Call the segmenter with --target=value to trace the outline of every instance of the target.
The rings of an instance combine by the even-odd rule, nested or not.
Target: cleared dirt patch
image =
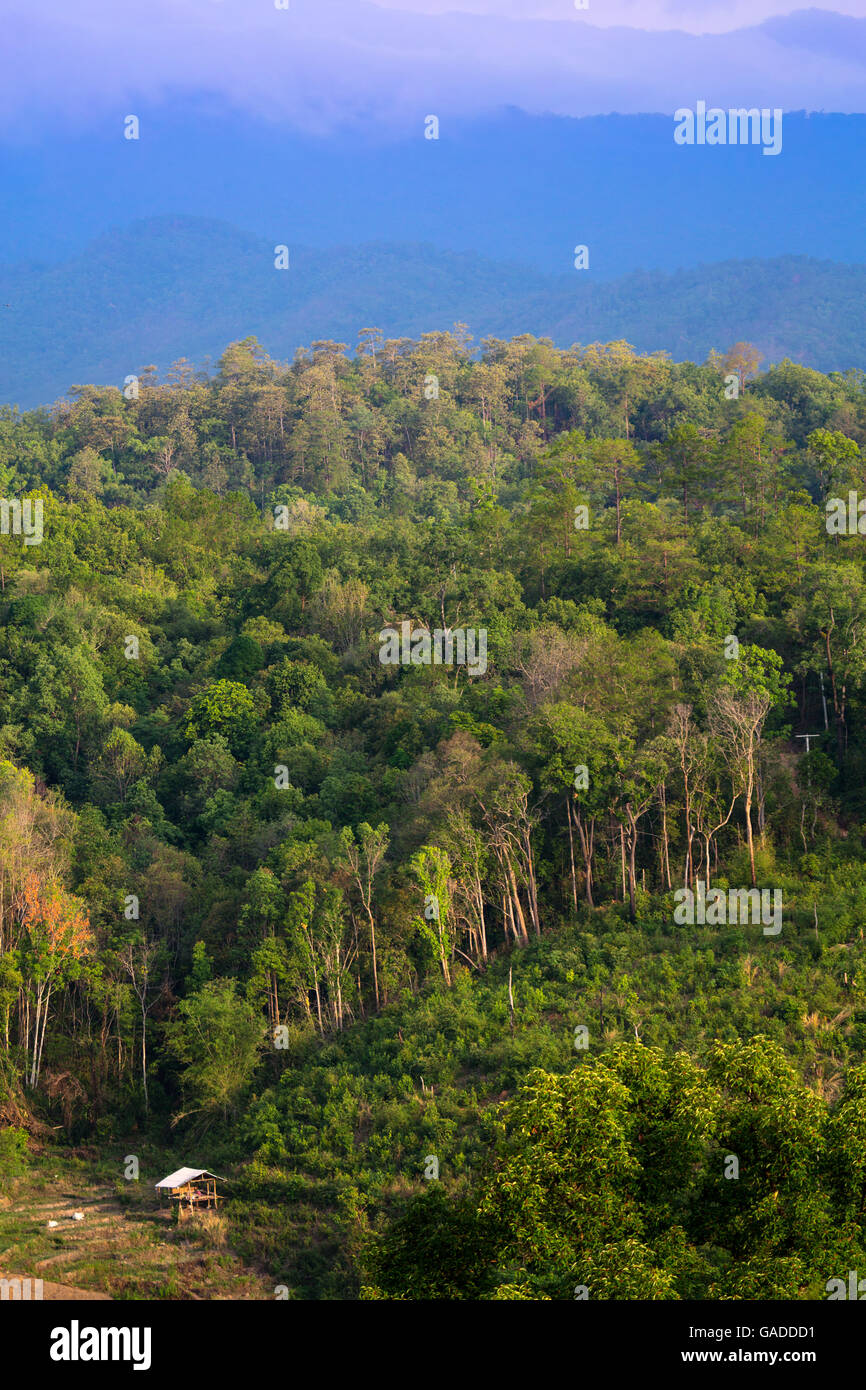
[[[42,1280],[42,1301],[112,1301],[109,1294],[107,1294]],[[0,1270],[0,1278],[23,1278],[27,1276],[13,1275],[6,1271]]]

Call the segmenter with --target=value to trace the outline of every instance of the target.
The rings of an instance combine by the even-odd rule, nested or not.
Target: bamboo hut
[[[177,1202],[179,1206],[191,1210],[216,1209],[222,1197],[217,1188],[217,1183],[225,1180],[206,1170],[183,1167],[168,1176],[155,1185],[161,1196],[164,1192],[171,1202]]]

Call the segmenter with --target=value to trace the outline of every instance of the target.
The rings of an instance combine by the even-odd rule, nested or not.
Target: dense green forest
[[[0,412],[0,619],[0,1178],[47,1142],[201,1156],[231,1168],[231,1239],[295,1298],[815,1298],[866,1260],[866,791],[866,571],[856,503],[866,492],[866,373],[822,374],[787,361],[766,371],[747,343],[696,366],[614,343],[564,350],[529,336],[474,345],[461,326],[410,342],[363,329],[356,352],[329,340],[278,364],[251,338],[230,346],[211,375],[181,360],[163,379],[147,368],[120,389],[77,386],[50,410]],[[426,660],[422,633],[484,633],[483,664]],[[730,914],[754,887],[781,904],[779,924]],[[416,659],[383,662],[383,632],[409,624]],[[687,887],[706,908],[691,925],[676,914]]]

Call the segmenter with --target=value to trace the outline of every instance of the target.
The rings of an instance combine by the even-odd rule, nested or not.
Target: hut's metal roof
[[[225,1180],[207,1170],[195,1169],[187,1167],[183,1167],[169,1175],[155,1185],[156,1188],[174,1189],[180,1187],[193,1180],[202,1176],[217,1178],[220,1182]]]

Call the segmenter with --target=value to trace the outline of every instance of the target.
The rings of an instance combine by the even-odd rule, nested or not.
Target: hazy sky
[[[838,0],[834,12],[804,11],[783,0],[590,0],[589,10],[577,11],[572,0],[464,0],[462,13],[448,0],[290,0],[290,10],[278,10],[270,0],[0,0],[3,42],[0,60],[0,140],[44,139],[51,129],[103,127],[140,107],[205,93],[217,105],[321,135],[338,128],[384,129],[399,136],[430,112],[448,120],[512,105],[529,112],[579,116],[612,112],[669,112],[703,98],[710,105],[744,104],[795,109],[866,112],[866,0]]]
[[[723,32],[811,7],[808,3],[796,4],[789,0],[590,0],[585,16],[595,26],[625,25],[645,29],[681,29],[693,33]],[[437,14],[458,11],[487,15],[521,18],[538,17],[550,19],[562,18],[564,12],[574,8],[573,0],[375,0],[383,8]],[[839,0],[825,8],[854,17],[866,17],[866,0]]]

